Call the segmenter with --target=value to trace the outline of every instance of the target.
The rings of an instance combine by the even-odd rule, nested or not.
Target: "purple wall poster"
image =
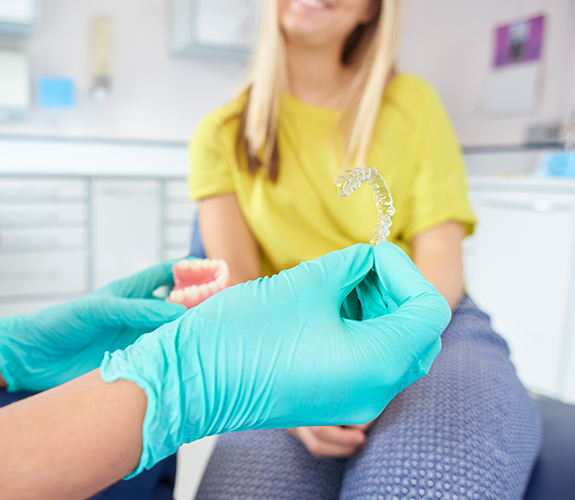
[[[494,31],[495,37],[495,51],[493,63],[494,68],[502,68],[521,63],[539,61],[542,57],[542,49],[545,19],[545,15],[540,15],[523,21],[505,25],[497,26]]]

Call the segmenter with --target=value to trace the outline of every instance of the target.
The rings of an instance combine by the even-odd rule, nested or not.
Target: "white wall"
[[[0,133],[51,136],[185,141],[204,114],[231,97],[241,79],[243,69],[240,63],[179,58],[170,55],[168,45],[168,0],[43,0],[43,17],[38,32],[25,44],[32,58],[34,74],[69,76],[77,80],[79,101],[77,109],[66,111],[34,109],[27,122],[0,125]],[[575,0],[406,0],[406,23],[400,57],[400,69],[420,74],[434,84],[444,100],[463,145],[522,144],[527,124],[565,119],[570,109],[575,107]],[[493,25],[540,13],[547,13],[544,55],[546,68],[540,109],[531,114],[510,118],[487,118],[479,112],[482,90],[489,69],[492,51]],[[89,31],[91,16],[101,13],[110,14],[115,22],[115,39],[113,92],[108,102],[96,105],[89,98]]]
[[[400,69],[414,72],[428,79],[436,86],[446,105],[463,145],[504,145],[524,143],[526,125],[564,120],[575,104],[575,1],[568,0],[406,0],[406,22],[400,56]],[[540,14],[546,14],[544,46],[544,65],[545,71],[539,108],[533,113],[507,118],[488,118],[481,112],[481,99],[482,91],[491,63],[493,51],[493,27],[497,25]]]
[[[195,60],[174,57],[169,54],[168,39],[168,0],[43,0],[42,20],[37,32],[25,45],[31,57],[34,76],[49,75],[72,77],[77,81],[78,105],[74,110],[45,110],[35,108],[27,121],[0,125],[0,133],[52,136],[109,138],[179,141],[187,140],[198,121],[209,111],[229,98],[237,87],[242,73],[242,65],[236,62]],[[114,22],[114,74],[112,93],[109,100],[101,105],[93,102],[89,99],[90,80],[90,34],[91,18],[98,14],[110,14]]]

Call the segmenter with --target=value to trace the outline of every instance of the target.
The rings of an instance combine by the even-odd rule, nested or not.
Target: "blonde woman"
[[[418,77],[395,73],[394,66],[403,0],[270,0],[248,84],[240,96],[203,119],[191,141],[190,195],[200,201],[199,228],[207,257],[226,259],[234,282],[241,282],[274,273],[359,241],[367,242],[378,218],[368,185],[345,199],[337,198],[333,177],[349,167],[365,165],[376,167],[390,186],[396,209],[389,240],[402,247],[429,281],[443,294],[454,311],[453,321],[443,335],[443,349],[428,375],[398,395],[375,421],[361,426],[322,427],[240,433],[221,436],[206,471],[197,499],[251,498],[305,499],[360,498],[520,498],[539,447],[539,422],[534,406],[515,374],[505,342],[490,329],[489,320],[463,293],[461,238],[473,231],[474,219],[467,200],[465,175],[460,150],[448,119],[434,90]]]

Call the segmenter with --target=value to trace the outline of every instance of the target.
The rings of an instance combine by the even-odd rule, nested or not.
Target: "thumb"
[[[406,355],[416,355],[419,360],[431,352],[430,348],[436,341],[447,326],[451,318],[451,311],[447,302],[428,281],[424,278],[408,256],[398,247],[390,243],[379,243],[374,250],[375,267],[381,286],[398,307],[394,312],[385,316],[367,320],[366,322],[390,332],[394,332],[399,343],[404,346]]]
[[[376,245],[373,251],[375,268],[381,284],[383,288],[398,305],[399,305],[418,295],[425,293],[439,294],[430,282],[426,280],[409,257],[397,246],[391,243],[384,242]],[[448,308],[447,303],[444,306]]]
[[[101,305],[102,311],[107,317],[107,322],[119,326],[129,327],[141,329],[153,330],[163,325],[176,319],[185,313],[187,309],[182,305],[171,303],[158,299],[132,299],[118,298],[118,299],[106,301]]]
[[[372,247],[366,244],[356,244],[345,249],[332,252],[314,260],[305,262],[285,273],[296,292],[307,295],[312,293],[315,297],[320,292],[322,297],[327,298],[326,302],[338,310],[343,302],[350,293],[364,278],[373,266]]]

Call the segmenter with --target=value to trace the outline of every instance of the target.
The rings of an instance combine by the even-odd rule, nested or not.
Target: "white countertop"
[[[187,173],[188,164],[185,144],[164,144],[158,143],[86,140],[60,140],[0,137],[0,175],[89,176],[184,178]]]
[[[525,175],[525,176],[516,175],[518,176],[485,176],[471,175],[468,179],[469,186],[473,191],[486,190],[491,190],[529,191],[547,191],[558,192],[575,193],[575,179],[571,178],[562,178],[560,177],[546,178]]]
[[[71,176],[107,177],[172,178],[182,179],[186,177],[188,168],[187,148],[185,143],[158,143],[77,139],[56,139],[0,136],[0,175]],[[555,178],[542,178],[526,175],[469,175],[469,185],[472,190],[493,190],[575,192],[575,179]]]

